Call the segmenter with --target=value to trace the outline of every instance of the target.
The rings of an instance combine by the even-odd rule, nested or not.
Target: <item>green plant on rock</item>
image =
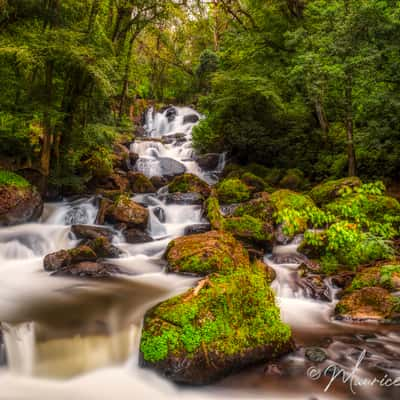
[[[224,227],[227,231],[231,232],[234,236],[240,239],[248,239],[263,242],[271,241],[273,237],[273,227],[265,223],[259,218],[255,218],[249,215],[245,215],[241,217],[226,218],[225,222]]]
[[[217,188],[218,198],[222,203],[227,204],[238,203],[249,200],[250,196],[250,191],[247,185],[240,180],[235,178],[231,179],[226,179],[220,182]]]

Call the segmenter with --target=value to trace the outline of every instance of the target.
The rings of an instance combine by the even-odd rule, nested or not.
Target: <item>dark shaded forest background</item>
[[[208,1],[172,0],[0,0],[0,164],[5,168],[42,177],[43,184],[80,192],[95,178],[107,175],[112,169],[113,144],[119,140],[130,141],[140,125],[143,112],[149,105],[182,104],[192,105],[207,116],[195,130],[194,137],[198,153],[228,151],[229,158],[240,164],[260,163],[278,176],[290,168],[313,182],[355,174],[367,180],[382,179],[389,185],[398,181],[400,163],[400,3],[394,0],[212,0]]]

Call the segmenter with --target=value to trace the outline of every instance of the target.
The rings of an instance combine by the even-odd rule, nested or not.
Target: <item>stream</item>
[[[50,276],[42,267],[43,257],[50,252],[74,247],[77,242],[70,230],[71,224],[94,224],[98,208],[98,200],[94,197],[46,203],[41,222],[0,229],[0,316],[2,336],[0,340],[0,400],[74,400],[187,399],[349,399],[398,399],[400,387],[380,388],[376,385],[356,387],[356,395],[352,395],[348,383],[340,383],[338,378],[327,392],[323,392],[331,377],[312,380],[307,374],[311,365],[321,369],[334,363],[351,371],[363,351],[367,351],[356,373],[368,378],[383,373],[400,377],[400,328],[368,323],[351,324],[332,319],[336,299],[331,302],[314,300],[296,281],[296,263],[275,263],[283,253],[289,261],[302,238],[295,238],[291,244],[274,247],[272,254],[265,254],[265,261],[275,269],[277,276],[272,285],[276,293],[283,319],[291,326],[298,350],[273,365],[251,368],[208,387],[181,387],[167,381],[152,371],[138,368],[138,351],[142,321],[145,311],[163,300],[185,291],[195,283],[197,279],[166,273],[162,256],[167,245],[172,239],[183,235],[186,227],[204,222],[201,206],[166,203],[164,189],[155,194],[138,195],[133,198],[150,209],[149,233],[155,241],[139,244],[127,244],[119,232],[115,232],[113,243],[124,252],[122,258],[112,261],[131,273],[104,280],[95,280]],[[149,110],[144,127],[148,138],[135,140],[130,149],[140,156],[135,168],[149,177],[163,174],[167,168],[180,168],[197,175],[211,184],[215,183],[224,165],[223,154],[215,171],[203,171],[194,160],[191,132],[200,115],[189,107],[175,107],[160,113]],[[314,364],[305,357],[306,346],[323,347],[329,359],[320,364]],[[328,283],[333,299],[337,290]]]

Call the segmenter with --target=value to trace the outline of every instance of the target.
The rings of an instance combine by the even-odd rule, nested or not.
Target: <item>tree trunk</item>
[[[327,119],[323,104],[323,102],[321,96],[317,96],[315,100],[315,107],[318,120],[322,131],[324,135],[324,138],[326,142],[328,141],[329,123]]]
[[[353,116],[352,97],[352,74],[351,72],[347,74],[345,90],[346,114],[346,126],[347,142],[348,164],[348,176],[356,176],[356,157],[355,153],[353,132],[354,128]]]

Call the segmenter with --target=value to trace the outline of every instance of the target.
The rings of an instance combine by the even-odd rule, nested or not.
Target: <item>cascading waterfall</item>
[[[98,206],[94,198],[89,198],[46,204],[41,223],[0,229],[0,319],[7,353],[8,365],[0,368],[0,400],[61,400],[65,399],[130,400],[133,396],[139,398],[168,400],[180,397],[186,399],[310,399],[309,393],[315,393],[318,399],[349,399],[348,391],[333,390],[324,394],[322,385],[307,378],[306,372],[308,365],[301,348],[280,362],[287,374],[267,374],[260,368],[250,369],[208,388],[179,388],[148,370],[138,368],[138,347],[141,325],[145,312],[160,301],[182,292],[193,285],[196,279],[164,273],[163,253],[170,240],[183,234],[187,226],[203,222],[201,206],[166,204],[163,188],[157,194],[136,195],[134,200],[147,206],[150,212],[148,232],[155,241],[138,244],[128,244],[117,232],[113,241],[124,253],[123,257],[112,262],[130,272],[105,281],[72,279],[50,276],[42,268],[42,257],[51,252],[76,245],[76,240],[70,232],[70,224],[94,224]],[[277,276],[272,285],[276,292],[283,319],[292,326],[297,343],[301,346],[324,344],[330,361],[351,367],[361,347],[367,349],[373,356],[368,360],[381,368],[400,370],[400,333],[384,326],[352,325],[332,320],[331,316],[335,302],[316,301],[304,290],[297,285],[295,279],[298,263],[287,262],[296,251],[299,239],[287,245],[275,247],[272,255],[266,255],[266,261],[275,268]],[[146,137],[135,141],[130,148],[140,156],[134,168],[148,176],[172,174],[177,170],[194,173],[212,183],[223,169],[227,155],[221,154],[216,171],[204,172],[194,160],[191,133],[201,115],[189,107],[170,107],[161,113],[148,109],[145,121]],[[376,399],[378,394],[362,392],[363,399]],[[387,399],[396,398],[394,392],[386,391]]]

